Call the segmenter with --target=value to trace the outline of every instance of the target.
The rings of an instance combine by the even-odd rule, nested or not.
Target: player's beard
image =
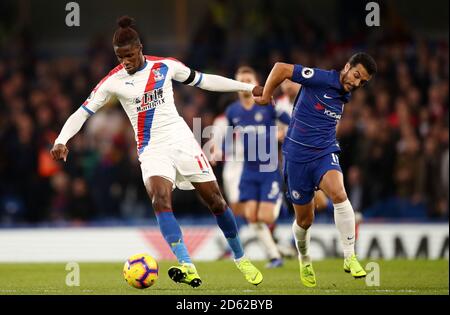
[[[353,92],[356,88],[350,83],[348,79],[348,74],[349,76],[348,72],[344,74],[342,78],[342,83],[344,86],[347,85],[349,89],[347,92]]]

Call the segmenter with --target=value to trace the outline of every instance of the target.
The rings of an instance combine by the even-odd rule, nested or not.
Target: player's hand
[[[263,95],[263,89],[265,89],[261,86],[255,86],[252,91],[253,96],[255,97],[259,97]]]
[[[69,151],[66,146],[67,145],[61,144],[56,144],[51,150],[50,152],[54,160],[64,160],[64,162],[66,162],[67,156]]]
[[[256,104],[257,103],[259,105],[268,105],[270,103],[271,99],[270,97],[259,96],[255,96],[253,97]]]

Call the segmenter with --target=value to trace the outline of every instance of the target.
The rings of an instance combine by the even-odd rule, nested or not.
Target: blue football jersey
[[[301,89],[294,105],[294,109],[286,137],[283,144],[283,153],[286,160],[304,163],[317,159],[327,154],[334,152],[340,152],[340,148],[336,136],[336,127],[337,123],[340,119],[344,109],[344,104],[349,101],[351,94],[345,91],[339,80],[339,72],[334,70],[328,71],[320,69],[303,67],[302,65],[295,65],[292,81],[302,84]]]
[[[285,124],[289,124],[291,119],[289,113],[275,107],[270,104],[266,106],[260,106],[256,104],[249,110],[245,109],[239,101],[235,101],[226,109],[226,116],[231,126],[238,127],[244,147],[244,170],[252,170],[259,171],[261,165],[274,164],[272,171],[277,170],[278,161],[277,136],[275,127],[277,119]],[[271,126],[273,135],[271,136]]]

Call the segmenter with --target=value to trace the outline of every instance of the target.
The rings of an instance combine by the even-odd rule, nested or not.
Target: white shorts
[[[178,142],[170,144],[163,144],[146,148],[143,153],[139,156],[144,184],[146,183],[147,179],[153,176],[159,176],[170,180],[173,184],[173,188],[177,187],[183,190],[190,190],[195,189],[192,183],[215,181],[216,179],[210,164],[198,143],[193,136],[182,139]]]
[[[243,169],[244,161],[227,161],[224,166],[223,171],[223,184],[224,192],[226,196],[229,203],[235,203],[239,202],[239,185]]]

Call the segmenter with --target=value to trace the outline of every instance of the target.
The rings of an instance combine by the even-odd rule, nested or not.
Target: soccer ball
[[[143,289],[147,288],[151,286],[155,283],[158,278],[158,265],[155,259],[149,255],[144,253],[131,256],[125,263],[123,270],[123,275],[127,283],[131,286],[139,289]]]

